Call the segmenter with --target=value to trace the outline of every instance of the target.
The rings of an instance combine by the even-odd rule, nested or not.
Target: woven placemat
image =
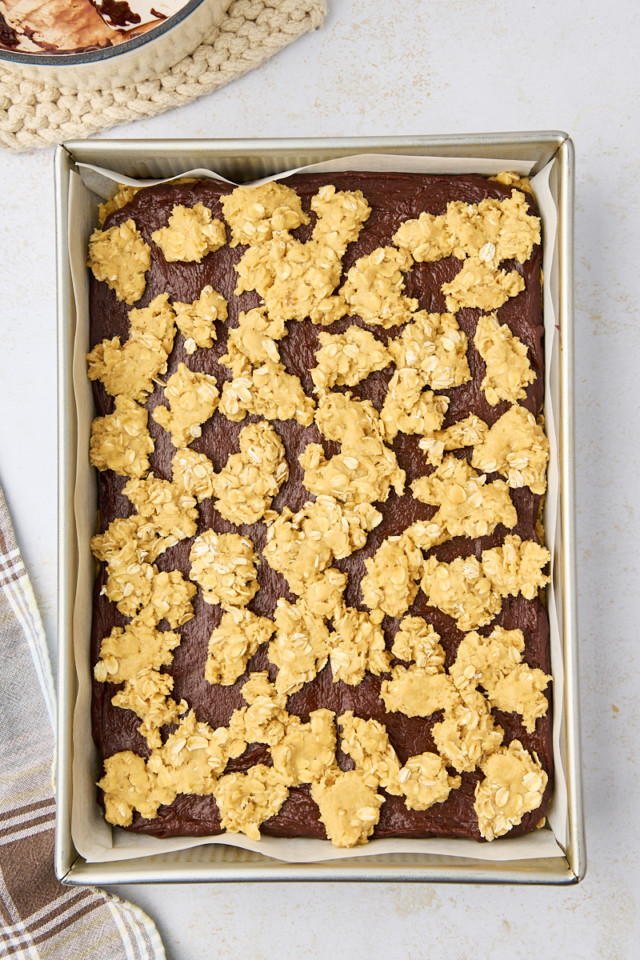
[[[21,151],[79,137],[85,137],[116,125],[150,117],[192,101],[214,91],[256,67],[301,35],[319,27],[326,12],[326,0],[234,0],[222,22],[194,53],[179,62],[160,77],[137,85],[121,86],[102,91],[77,91],[51,84],[20,79],[16,75],[0,69],[0,144],[14,151]]]

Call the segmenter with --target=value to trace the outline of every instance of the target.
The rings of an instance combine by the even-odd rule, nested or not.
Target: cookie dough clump
[[[112,470],[118,475],[135,478],[140,478],[146,475],[149,470],[148,456],[154,451],[154,443],[147,429],[148,417],[147,411],[133,400],[124,396],[117,396],[115,400],[113,413],[95,419],[91,427],[90,456],[91,463],[99,470]]]
[[[474,807],[478,816],[479,830],[485,839],[491,840],[508,832],[512,827],[520,822],[525,814],[539,807],[548,779],[537,758],[529,754],[518,740],[514,740],[506,747],[500,748],[480,766],[486,778],[476,786]]]
[[[176,323],[185,339],[185,349],[188,354],[194,354],[197,348],[210,348],[217,338],[216,321],[224,322],[227,318],[227,302],[223,296],[213,289],[212,285],[204,285],[199,297],[190,303],[175,301],[173,305],[176,317]]]
[[[133,219],[129,219],[106,230],[95,229],[90,239],[88,264],[97,280],[105,282],[114,292],[118,300],[132,305],[141,298],[146,287],[146,274],[151,265],[151,253],[149,245],[145,242]]]
[[[320,781],[311,785],[311,796],[319,806],[320,818],[332,843],[338,847],[349,848],[365,843],[373,831],[379,819],[381,806],[384,802],[384,797],[378,793],[374,787],[368,786],[362,774],[355,770],[344,772],[336,770],[330,772]]]
[[[142,403],[154,389],[160,375],[167,371],[167,359],[172,350],[175,331],[175,314],[166,294],[161,294],[152,301],[148,307],[131,310],[129,316],[130,328],[128,340],[123,345],[118,337],[102,341],[87,355],[88,375],[91,380],[100,380],[108,393],[114,396],[121,395]]]
[[[227,685],[233,684],[244,672],[248,662],[261,644],[269,640],[275,629],[272,621],[268,618],[258,616],[247,609],[233,608],[223,613],[220,624],[212,633],[209,642],[207,661],[205,667],[205,678],[209,683]]]
[[[171,405],[171,410],[165,406],[157,406],[152,413],[153,418],[157,423],[171,434],[172,441],[175,447],[182,448],[187,446],[202,434],[202,425],[212,416],[218,405],[219,394],[215,378],[207,374],[191,371],[184,363],[180,363],[177,371],[169,380],[165,388],[165,396]]]
[[[247,425],[241,432],[239,438],[240,452],[230,456],[224,468],[214,477],[212,486],[217,509],[223,517],[236,524],[251,524],[263,518],[268,511],[272,501],[289,475],[284,446],[276,430],[267,421]]]
[[[199,262],[209,253],[217,250],[226,243],[226,234],[224,224],[219,220],[213,218],[211,210],[199,201],[192,208],[181,205],[174,206],[167,226],[152,233],[152,239],[162,251],[167,262],[183,261],[188,262]]]
[[[246,606],[257,592],[259,586],[256,576],[257,557],[251,539],[234,534],[217,534],[211,530],[206,530],[194,540],[189,557],[191,565],[190,578],[200,585],[205,603],[219,604],[226,610]]]
[[[479,316],[474,339],[474,343],[486,364],[486,373],[481,385],[488,402],[493,406],[505,400],[513,404],[526,397],[526,387],[536,379],[529,363],[526,346],[512,333],[506,324],[500,325],[496,313]]]
[[[386,347],[369,332],[352,324],[343,335],[319,333],[321,348],[316,354],[317,365],[311,372],[316,389],[329,389],[335,385],[346,385],[353,386],[365,379],[372,372],[383,369],[390,363],[390,354]]]

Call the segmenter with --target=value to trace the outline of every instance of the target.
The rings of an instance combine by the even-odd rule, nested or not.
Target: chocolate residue
[[[19,45],[20,41],[19,37],[15,30],[7,23],[1,11],[0,12],[0,46],[10,50],[16,49]]]
[[[140,15],[133,12],[126,0],[90,0],[104,19],[113,24],[120,27],[124,27],[134,24],[138,24],[142,21]]]

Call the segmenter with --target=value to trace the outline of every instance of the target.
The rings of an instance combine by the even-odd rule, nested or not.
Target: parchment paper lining
[[[552,583],[547,591],[550,629],[553,682],[555,785],[545,828],[533,834],[481,844],[467,839],[381,839],[351,850],[339,850],[326,841],[302,838],[286,839],[263,837],[259,844],[237,833],[213,837],[160,839],[111,827],[104,819],[96,800],[96,781],[100,774],[100,760],[89,732],[91,728],[91,695],[90,646],[94,565],[88,543],[95,530],[96,480],[87,453],[94,409],[91,388],[87,378],[85,356],[89,349],[89,282],[86,260],[87,241],[96,223],[97,203],[115,193],[114,183],[146,186],[173,180],[135,180],[92,165],[78,164],[79,173],[70,173],[69,222],[74,225],[68,243],[77,319],[73,355],[73,377],[77,424],[78,450],[74,502],[79,564],[73,622],[74,650],[78,684],[73,726],[72,805],[71,837],[79,853],[89,862],[107,862],[174,852],[209,843],[222,843],[288,862],[309,862],[398,853],[433,854],[492,861],[548,858],[561,856],[567,844],[568,816],[562,729],[564,681],[561,624],[561,594],[552,569]],[[554,557],[560,546],[557,412],[560,399],[557,356],[559,348],[552,280],[553,257],[557,239],[557,211],[549,183],[552,160],[531,180],[543,221],[543,267],[545,280],[543,292],[546,373],[545,400],[546,427],[552,449],[544,520],[547,544]],[[350,170],[452,174],[475,173],[493,175],[507,169],[528,176],[535,162],[469,158],[438,158],[368,154],[336,159],[299,168],[254,182],[261,183],[303,171],[334,172]],[[180,175],[229,181],[210,170],[196,169],[183,171]]]

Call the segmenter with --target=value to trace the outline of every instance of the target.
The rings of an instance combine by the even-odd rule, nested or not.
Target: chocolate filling
[[[187,356],[182,335],[178,332],[165,379],[183,362],[224,382],[232,373],[217,360],[226,350],[227,328],[237,325],[238,312],[260,304],[255,292],[235,297],[235,266],[246,248],[225,246],[197,263],[167,263],[150,234],[166,225],[174,205],[202,202],[224,221],[220,200],[231,188],[214,180],[146,188],[106,220],[105,229],[132,217],[153,254],[141,307],[166,291],[172,300],[191,303],[209,283],[227,299],[229,316],[212,348]],[[351,172],[331,175],[296,175],[282,181],[297,190],[308,213],[312,196],[328,181],[338,189],[361,190],[373,209],[356,242],[349,246],[343,260],[344,275],[357,259],[390,242],[401,223],[424,212],[443,215],[450,200],[477,203],[486,197],[505,199],[512,189],[478,176],[424,176]],[[264,644],[250,660],[245,674],[232,686],[211,685],[203,678],[209,638],[222,617],[220,607],[205,604],[199,590],[194,600],[195,617],[180,629],[182,640],[167,671],[175,678],[174,698],[185,698],[200,720],[215,726],[227,723],[233,710],[245,705],[240,690],[250,672],[267,669],[272,680],[276,674]],[[307,721],[309,712],[322,707],[382,721],[402,764],[414,754],[436,749],[430,732],[442,713],[424,719],[387,712],[379,695],[382,678],[368,674],[357,687],[333,681],[329,664],[288,701],[288,711]],[[426,811],[408,810],[401,797],[387,795],[372,837],[480,837],[473,804],[475,787],[482,773],[463,773],[461,787]],[[536,414],[542,407],[544,366],[540,276],[542,250],[538,246],[524,265],[509,260],[500,266],[522,273],[526,288],[498,311],[498,317],[526,346],[535,378],[521,404]],[[436,508],[391,492],[386,502],[374,504],[384,516],[361,550],[333,564],[350,575],[345,597],[347,604],[363,608],[360,584],[365,562],[387,536],[401,533],[412,521],[431,518]],[[222,832],[215,798],[181,795],[170,805],[159,808],[157,819],[145,820],[136,812],[130,830],[160,837],[213,835]],[[133,713],[110,704],[118,686],[93,682],[93,736],[103,759],[125,749],[148,757],[147,743],[136,730],[141,720]],[[510,407],[506,402],[490,407],[480,386],[486,368],[472,341],[479,310],[461,309],[456,319],[469,338],[468,357],[472,380],[444,393],[451,398],[444,427],[472,412],[491,425]],[[549,622],[541,600],[505,598],[500,614],[479,633],[489,634],[495,625],[523,630],[525,639],[524,662],[550,673]],[[306,393],[312,394],[311,369],[321,329],[337,334],[356,322],[384,341],[401,333],[401,326],[386,331],[347,316],[325,329],[309,322],[288,322],[288,336],[277,344],[287,371],[300,377]],[[552,789],[551,708],[528,735],[517,713],[492,712],[504,732],[504,745],[517,738],[538,759],[550,778],[540,808],[526,815],[510,835],[532,831],[543,818]],[[441,561],[473,555],[500,544],[508,532],[533,541],[541,498],[525,488],[510,491],[519,519],[511,531],[500,525],[490,536],[474,539],[457,537],[432,550]],[[298,509],[311,497],[302,484],[303,472],[297,458],[309,442],[322,442],[328,455],[338,452],[340,445],[325,441],[315,426],[303,427],[291,420],[273,422],[286,448],[290,475],[275,499],[272,507]],[[326,837],[308,787],[292,788],[280,812],[261,826],[264,835]],[[454,278],[462,263],[451,257],[432,263],[416,264],[406,276],[406,294],[430,312],[447,312],[441,285]],[[128,306],[91,277],[91,345],[113,335],[128,338]],[[216,411],[190,448],[205,453],[218,471],[238,448],[238,433],[254,416],[235,424]],[[108,471],[99,474],[99,528],[102,532],[113,519],[136,512],[121,490],[127,480]],[[421,590],[408,613],[424,617],[438,631],[449,668],[463,635],[451,618],[428,604]],[[100,592],[107,575],[100,568],[96,582],[92,636],[92,663],[96,661],[102,638],[127,621]],[[239,532],[252,538],[259,556],[267,540],[265,523],[237,526],[222,518],[210,499],[200,505],[197,535],[210,528],[219,533]],[[282,576],[261,561],[258,575],[260,588],[248,609],[271,617],[279,597],[295,600]],[[407,475],[406,490],[415,478],[431,472],[414,436],[400,434],[391,445]],[[149,429],[156,446],[149,463],[155,476],[171,480],[171,437],[149,417]],[[373,374],[350,391],[380,409],[394,367]],[[156,562],[160,570],[181,570],[188,578],[191,538],[166,551]],[[254,743],[226,771],[244,770],[255,763],[271,763],[268,747]],[[113,400],[97,381],[93,389],[98,416],[113,411]],[[386,616],[382,626],[389,649],[400,621]],[[293,234],[303,240],[310,238],[315,216]],[[159,386],[145,404],[150,412],[163,398]],[[341,769],[354,767],[350,758],[337,750]],[[530,212],[537,214],[534,200],[527,194]]]

